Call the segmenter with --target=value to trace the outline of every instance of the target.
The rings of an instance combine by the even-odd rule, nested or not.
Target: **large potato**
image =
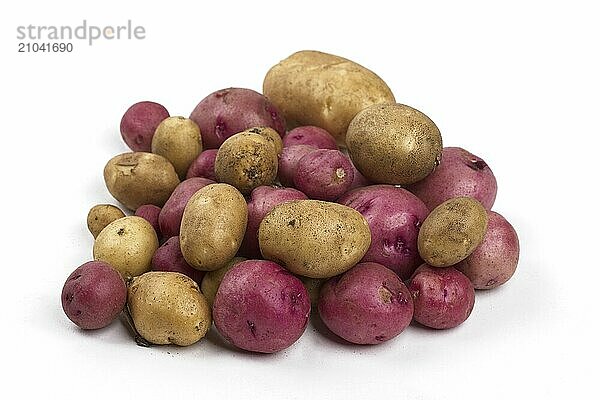
[[[178,184],[179,179],[172,164],[165,158],[156,154],[140,152],[119,154],[108,161],[104,169],[104,178],[107,187],[112,196],[131,210],[135,210],[143,204],[152,204],[162,207]]]
[[[353,117],[361,110],[374,104],[395,102],[392,92],[383,80],[371,71],[352,61],[330,54],[314,51],[300,51],[292,55],[270,69],[264,79],[263,92],[285,117],[289,127],[305,125],[313,125],[323,128],[333,135],[342,144],[348,127]]]
[[[351,268],[364,256],[370,245],[371,236],[368,224],[364,217],[352,208],[337,204],[314,200],[297,200],[278,205],[264,218],[259,227],[259,244],[261,252],[266,259],[273,260],[296,274],[313,278],[326,278],[340,274]]]
[[[248,214],[246,202],[243,196],[233,186],[226,184],[213,184],[204,187],[196,192],[190,199],[185,207],[181,223],[180,236],[180,242],[182,253],[186,261],[194,268],[205,271],[216,270],[224,265],[235,256],[242,242],[246,229]]]

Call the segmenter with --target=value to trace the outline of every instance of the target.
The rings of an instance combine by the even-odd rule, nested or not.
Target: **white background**
[[[476,2],[341,2],[335,6],[324,1],[272,2],[106,2],[22,1],[1,5],[0,122],[2,285],[2,376],[1,392],[15,398],[127,398],[362,399],[377,398],[412,399],[591,398],[598,375],[599,234],[597,160],[600,130],[598,12],[585,2],[544,2],[504,1],[492,6]],[[98,332],[82,332],[66,319],[60,305],[60,291],[69,272],[91,258],[92,238],[84,225],[88,209],[94,204],[113,201],[103,185],[102,170],[108,158],[127,149],[119,136],[119,119],[130,103],[152,99],[165,105],[173,115],[187,116],[199,100],[216,89],[232,86],[261,90],[262,79],[270,66],[300,49],[316,49],[348,57],[373,70],[386,80],[398,100],[426,112],[441,129],[445,145],[459,145],[486,159],[500,183],[495,209],[512,222],[520,235],[522,252],[518,272],[506,286],[477,296],[475,309],[468,322],[453,330],[438,332],[411,327],[393,341],[372,347],[342,345],[312,325],[294,346],[276,355],[255,355],[224,348],[215,332],[190,348],[135,346],[120,322]],[[77,40],[72,54],[17,54],[17,25],[79,25],[84,18],[95,25],[120,25],[129,20],[146,28],[147,38],[141,41],[98,41],[91,47]]]

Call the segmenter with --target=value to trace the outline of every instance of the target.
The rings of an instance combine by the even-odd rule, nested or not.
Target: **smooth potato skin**
[[[152,271],[175,272],[182,273],[195,281],[198,285],[202,282],[205,272],[191,267],[185,260],[181,252],[179,236],[173,236],[166,240],[155,252],[152,258]]]
[[[156,154],[140,152],[119,154],[109,160],[104,169],[104,177],[106,185],[111,195],[129,209],[134,210],[145,204],[151,204],[162,207],[180,181],[171,163],[165,158]]]
[[[488,217],[488,227],[484,238],[481,244],[465,259],[456,265],[455,267],[469,278],[476,289],[492,289],[505,283],[512,277],[516,270],[519,258],[519,240],[516,232],[512,225],[501,215],[492,211],[487,211]]]
[[[107,204],[99,204],[91,208],[87,216],[87,225],[90,232],[95,239],[101,231],[109,224],[114,221],[125,216],[122,210],[113,205]]]
[[[181,346],[188,346],[200,340],[208,331],[212,323],[210,308],[205,298],[200,292],[197,284],[190,278],[182,274],[174,272],[149,272],[133,280],[128,291],[128,307],[137,330],[143,338],[154,344],[173,344]]]
[[[335,138],[328,132],[324,129],[314,126],[299,126],[286,133],[283,138],[283,147],[289,147],[295,145],[310,145],[320,149],[329,149],[338,150],[338,147]]]
[[[226,264],[226,265],[216,270],[212,271],[206,272],[202,280],[201,285],[201,290],[204,295],[212,308],[213,302],[221,282],[225,274],[236,265],[243,261],[246,261],[247,259],[243,257],[235,257]]]
[[[278,161],[278,177],[280,182],[283,186],[290,187],[294,187],[294,178],[299,160],[305,155],[318,149],[316,147],[307,145],[292,145],[294,146],[284,147]]]
[[[191,197],[186,206],[182,218],[180,236],[181,250],[186,261],[194,268],[205,271],[210,271],[220,268],[235,256],[243,239],[247,224],[248,213],[245,199],[233,186],[220,183],[206,186],[199,190]]]
[[[318,304],[319,315],[327,327],[335,334],[352,343],[359,344],[379,344],[398,336],[410,323],[413,316],[413,301],[412,296],[408,289],[394,272],[380,264],[374,263],[360,263],[342,275],[329,279],[321,288]]]
[[[185,177],[188,169],[191,164],[202,151],[202,144],[200,130],[195,122],[187,118],[178,116],[176,117],[170,117],[162,121],[157,128],[152,140],[152,153],[158,154],[163,156],[170,161],[181,180]]]
[[[382,79],[371,71],[352,61],[333,55],[316,51],[300,51],[293,54],[270,69],[266,75],[263,84],[263,92],[284,115],[289,127],[312,125],[323,128],[336,138],[339,143],[343,143],[348,126],[353,117],[361,110],[373,104],[395,102],[392,92]]]
[[[411,107],[401,104],[385,104],[383,105],[374,105],[359,112],[352,120],[349,126],[346,138],[346,142],[350,156],[355,166],[366,178],[375,183],[380,183],[398,185],[408,185],[425,178],[438,165],[442,155],[442,138],[440,132],[431,119],[421,112]]]
[[[320,290],[322,286],[326,280],[324,279],[310,278],[303,276],[297,276],[302,282],[308,292],[311,305],[311,310],[316,310],[317,308],[319,298],[320,294]]]
[[[310,313],[310,303],[308,293],[300,280],[274,262],[262,260],[247,260],[238,264],[226,273],[218,289],[213,306],[213,314],[215,326],[224,338],[238,348],[250,351],[264,353],[275,353],[292,345],[302,334],[306,327]]]
[[[197,158],[193,161],[188,170],[186,175],[186,179],[189,179],[193,177],[201,177],[212,180],[216,182],[216,176],[214,170],[214,165],[218,149],[208,149],[199,154]]]
[[[143,218],[151,224],[155,231],[160,241],[162,234],[161,233],[159,225],[159,217],[161,210],[161,208],[151,204],[141,206],[136,209],[134,215],[138,216]]]
[[[309,198],[314,199],[328,201],[333,201],[339,197],[349,189],[353,182],[354,178],[354,168],[350,160],[343,153],[338,150],[324,149],[318,149],[303,156],[298,162],[294,176],[294,186],[306,194]]]
[[[371,235],[367,221],[354,209],[338,204],[314,200],[296,200],[278,205],[264,218],[259,227],[259,247],[264,258],[277,262],[295,274],[313,278],[326,278],[343,273],[359,262],[367,251],[371,242]]]
[[[169,113],[165,107],[157,103],[149,101],[143,101],[133,105],[126,111],[121,120],[120,127],[120,131],[123,139],[132,151],[137,152],[150,152],[152,140],[155,132],[160,122],[169,117]]]
[[[487,212],[477,200],[467,197],[457,197],[444,202],[433,210],[422,224],[418,237],[418,249],[421,257],[428,265],[436,267],[446,267],[454,265],[468,257],[482,241],[487,229]]]

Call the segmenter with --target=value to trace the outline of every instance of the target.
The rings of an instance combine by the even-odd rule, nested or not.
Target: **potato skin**
[[[167,118],[160,123],[157,128],[152,139],[152,153],[161,155],[170,161],[181,180],[185,177],[188,169],[191,164],[202,151],[202,146],[200,130],[197,124],[193,121],[187,118],[178,116]]]
[[[318,149],[303,156],[298,162],[294,176],[294,186],[305,193],[309,198],[318,200],[333,201],[339,197],[349,189],[354,179],[354,168],[350,160],[340,150],[322,149]]]
[[[151,266],[151,259],[159,244],[155,230],[149,222],[142,218],[137,216],[128,216],[112,222],[97,237],[93,247],[93,253],[94,259],[104,261],[109,264],[114,268],[126,279],[140,275],[150,270]]]
[[[259,246],[264,258],[277,262],[295,274],[315,278],[326,278],[340,274],[351,268],[364,256],[371,242],[371,236],[368,224],[362,215],[353,209],[342,205],[315,200],[297,200],[278,205],[264,218],[259,227]]]
[[[201,285],[201,290],[204,295],[212,308],[217,291],[224,276],[228,271],[241,262],[247,259],[243,257],[235,257],[226,264],[226,265],[216,270],[212,271],[206,272],[202,280]]]
[[[515,230],[509,222],[501,215],[492,211],[487,211],[488,219],[488,227],[484,238],[480,245],[465,259],[456,265],[455,267],[469,278],[476,289],[491,289],[499,286],[507,282],[513,275],[517,267],[519,256],[519,242],[517,234]]]
[[[191,267],[185,260],[181,252],[179,236],[173,236],[166,240],[155,252],[152,258],[152,271],[175,272],[182,273],[195,281],[199,286],[202,281],[205,272]]]
[[[320,149],[327,149],[338,150],[338,147],[335,138],[328,132],[324,129],[314,126],[299,126],[287,132],[283,138],[283,147],[289,147],[295,145],[310,145]]]
[[[422,224],[418,237],[418,249],[421,257],[428,265],[436,267],[446,267],[451,266],[467,258],[482,241],[486,232],[488,223],[486,211],[478,201],[468,197],[457,197],[444,202],[433,210]]]
[[[112,196],[132,211],[145,204],[153,204],[161,208],[179,183],[179,179],[171,163],[165,158],[156,154],[140,152],[119,154],[109,160],[104,169],[104,178],[107,187]]]
[[[346,139],[349,153],[356,168],[368,179],[373,182],[397,185],[408,185],[425,178],[439,164],[442,153],[442,137],[437,127],[429,117],[414,108],[401,104],[387,104],[383,105],[374,105],[359,112],[353,119],[349,126]]]
[[[137,330],[143,338],[154,344],[173,344],[181,346],[188,346],[200,340],[208,331],[212,323],[210,308],[205,298],[200,292],[197,284],[190,278],[182,274],[174,272],[149,272],[134,279],[128,290],[128,307]]]
[[[169,113],[165,107],[157,103],[149,101],[143,101],[134,104],[125,112],[121,120],[120,127],[121,134],[124,141],[133,152],[150,152],[153,136],[160,122],[169,117]]]
[[[122,210],[113,205],[107,204],[100,204],[92,207],[88,213],[87,218],[87,227],[95,239],[101,231],[109,224],[114,221],[125,216]]]
[[[277,155],[281,154],[283,147],[282,137],[280,136],[278,132],[273,129],[269,127],[255,127],[244,130],[243,132],[248,133],[254,133],[259,135],[266,139],[273,147],[275,150]]]
[[[289,127],[312,125],[325,129],[342,144],[350,121],[359,111],[374,104],[396,102],[392,92],[383,80],[371,71],[354,62],[334,55],[316,51],[300,51],[293,54],[270,69],[266,75],[263,84],[263,92],[284,115]]]
[[[186,261],[194,268],[205,271],[216,270],[224,265],[235,256],[242,242],[246,228],[248,215],[246,202],[243,196],[231,185],[219,183],[206,186],[199,190],[191,197],[186,206],[182,218],[180,236],[181,250]]]
[[[300,159],[305,155],[318,149],[316,147],[308,145],[295,145],[288,147],[284,147],[282,153],[279,158],[278,165],[278,177],[280,182],[283,186],[290,187],[294,187],[294,176]]]
[[[214,170],[214,165],[218,149],[208,149],[199,154],[197,158],[193,161],[188,170],[186,175],[186,179],[189,179],[193,177],[201,177],[212,180],[216,182],[216,176]]]
[[[151,224],[155,230],[157,236],[160,240],[162,236],[159,225],[159,217],[161,210],[161,208],[151,204],[141,206],[136,209],[134,215],[138,216],[143,218]]]

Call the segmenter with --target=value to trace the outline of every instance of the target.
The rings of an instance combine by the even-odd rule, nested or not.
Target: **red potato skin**
[[[274,262],[262,260],[247,260],[238,264],[225,274],[215,297],[213,308],[213,318],[217,329],[224,338],[235,346],[248,351],[264,353],[275,353],[292,345],[304,333],[310,314],[310,300],[306,289],[300,280]]]
[[[256,188],[252,191],[248,205],[248,222],[245,235],[239,251],[240,254],[247,258],[262,258],[259,246],[258,237],[258,230],[261,222],[266,215],[276,206],[287,201],[309,199],[305,194],[295,189],[270,186],[261,186]]]
[[[497,190],[497,184],[494,174],[487,164],[479,157],[459,147],[445,147],[443,151],[440,165],[424,179],[406,188],[419,197],[427,206],[431,210],[451,198],[458,197],[472,197],[479,201],[487,210],[491,209],[495,201]]]
[[[214,168],[215,161],[218,150],[216,149],[209,149],[200,153],[198,157],[193,161],[189,168],[187,172],[186,179],[189,179],[195,177],[202,177],[216,182],[216,176]]]
[[[216,182],[205,178],[195,177],[183,181],[177,186],[163,207],[159,215],[159,222],[160,230],[164,238],[168,238],[174,236],[178,236],[185,206],[194,193],[206,186]]]
[[[420,226],[430,212],[422,201],[414,195],[406,190],[389,185],[373,185],[350,191],[339,198],[337,202],[357,210],[368,222],[371,232],[371,244],[367,252],[361,261],[379,263],[389,268],[395,272],[404,280],[409,278],[414,271],[422,262],[418,252],[417,240]]]
[[[512,277],[516,270],[519,258],[520,249],[518,236],[512,225],[501,215],[492,211],[488,211],[488,226],[486,234],[481,244],[476,248],[472,254],[455,266],[460,271],[470,279],[475,289],[492,289],[505,283]]]
[[[396,337],[410,324],[413,316],[413,299],[408,289],[394,272],[380,264],[368,262],[358,264],[342,275],[330,279],[321,287],[318,305],[319,314],[327,327],[335,334],[352,343],[359,344],[378,344]]]
[[[371,185],[374,183],[370,181],[360,173],[356,168],[353,163],[352,165],[354,173],[354,178],[349,188],[348,187],[348,191],[350,191],[357,188],[364,187]]]
[[[318,149],[303,156],[298,162],[294,176],[294,184],[296,188],[300,190],[312,199],[327,201],[332,201],[338,198],[348,190],[354,179],[354,168],[348,157],[338,150],[322,149]]]
[[[475,292],[472,284],[466,276],[453,267],[439,268],[424,264],[417,268],[410,281],[408,287],[412,294],[414,302],[414,320],[423,325],[435,329],[447,329],[455,327],[463,323],[469,316],[474,306],[475,298]]]
[[[265,96],[250,89],[238,88],[229,88],[216,91],[200,101],[189,117],[200,127],[203,145],[204,149],[217,149],[229,137],[250,128],[261,126],[269,127],[277,131],[282,137],[285,133],[285,121],[283,116],[277,109]]]
[[[185,260],[181,251],[180,245],[179,236],[174,236],[170,238],[156,250],[152,258],[152,271],[175,272],[181,273],[191,278],[199,285],[200,285],[205,274],[205,272],[196,269],[190,266]]]
[[[119,273],[108,264],[101,261],[91,261],[80,266],[71,273],[64,284],[61,296],[62,308],[69,319],[82,329],[99,329],[107,326],[117,317],[124,307],[127,296],[127,288]]]
[[[151,145],[153,137],[157,127],[162,121],[170,116],[169,113],[165,107],[157,103],[149,101],[143,101],[133,105],[126,111],[121,120],[120,126],[120,130],[123,140],[132,151],[137,152],[151,152]]]
[[[143,218],[150,223],[156,232],[158,238],[160,239],[162,235],[161,236],[161,231],[159,225],[159,215],[162,209],[156,205],[148,204],[147,205],[143,205],[137,208],[134,215],[138,216]]]
[[[318,149],[316,147],[307,145],[292,145],[294,146],[284,147],[280,156],[279,155],[278,170],[278,177],[280,182],[283,186],[290,187],[294,187],[294,178],[299,160],[305,155]]]
[[[289,147],[295,145],[310,145],[320,149],[328,149],[339,150],[335,139],[324,129],[314,126],[301,126],[293,129],[285,134],[283,138],[283,147]]]

